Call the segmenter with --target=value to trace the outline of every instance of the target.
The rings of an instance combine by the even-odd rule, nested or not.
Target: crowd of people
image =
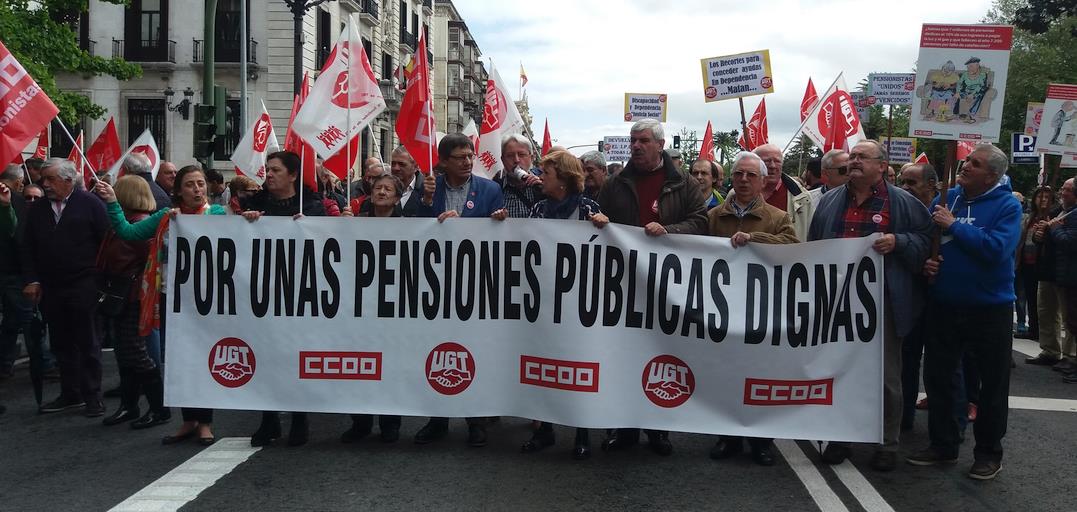
[[[877,446],[870,466],[882,472],[897,467],[900,433],[913,428],[916,409],[927,409],[930,444],[904,457],[913,466],[955,463],[967,423],[974,422],[974,461],[969,477],[991,480],[1000,470],[1006,430],[1014,312],[1017,307],[1016,336],[1038,340],[1043,351],[1026,363],[1055,366],[1069,383],[1077,380],[1073,334],[1077,329],[1077,264],[1068,264],[1077,248],[1077,217],[1067,217],[1077,203],[1073,180],[1066,181],[1058,198],[1048,186],[1035,190],[1027,215],[1008,183],[1008,156],[992,145],[976,146],[960,169],[954,189],[945,190],[931,164],[908,164],[898,171],[890,166],[886,147],[870,139],[812,160],[802,178],[783,172],[783,150],[771,144],[737,154],[728,170],[705,158],[686,165],[679,151],[667,149],[662,124],[648,118],[631,127],[631,159],[623,167],[593,150],[577,157],[557,146],[540,158],[528,137],[505,136],[501,149],[504,171],[491,180],[471,173],[476,151],[469,137],[453,133],[440,139],[436,172],[424,176],[405,147],[395,148],[388,165],[373,157],[363,162],[362,180],[347,184],[317,163],[317,191],[304,188],[298,155],[283,151],[268,155],[264,185],[239,175],[227,183],[218,171],[163,162],[155,178],[144,155],[134,153],[123,162],[124,175],[111,185],[101,178],[87,191],[72,162],[56,158],[7,166],[0,178],[0,275],[3,282],[3,322],[0,328],[0,376],[10,376],[20,333],[32,363],[60,381],[60,396],[39,406],[41,414],[77,409],[88,418],[106,415],[104,396],[118,395],[119,405],[102,423],[142,429],[169,423],[172,413],[163,403],[162,367],[166,328],[161,308],[161,278],[169,220],[177,215],[241,215],[253,223],[263,216],[318,216],[468,218],[574,219],[601,228],[609,223],[638,226],[650,237],[683,234],[725,237],[737,248],[752,244],[786,244],[880,234],[872,248],[884,257],[886,297],[880,336],[884,350],[883,443]],[[772,439],[719,436],[709,456],[722,460],[747,450],[757,465],[773,466]],[[168,445],[191,439],[208,446],[214,442],[212,410],[183,408],[180,427],[162,440]],[[265,412],[250,441],[253,446],[268,446],[284,436],[279,412]],[[102,343],[113,346],[119,374],[119,389],[102,392]],[[640,443],[639,429],[621,428],[607,431],[602,450],[621,450]],[[538,423],[521,450],[534,453],[555,444],[552,424]],[[431,418],[413,437],[417,444],[433,443],[447,434],[449,418]],[[306,444],[310,434],[307,413],[293,412],[286,441],[291,446]],[[374,417],[355,414],[342,442],[357,442],[372,434]],[[469,446],[486,445],[488,418],[467,418]],[[827,464],[840,464],[851,456],[852,445],[831,441],[821,456]],[[645,430],[649,448],[662,456],[674,451],[668,432]],[[378,417],[381,442],[400,439],[400,416]],[[590,432],[577,428],[572,455],[576,460],[590,457]],[[927,398],[918,402],[921,361]],[[140,397],[145,396],[149,409],[141,412]]]

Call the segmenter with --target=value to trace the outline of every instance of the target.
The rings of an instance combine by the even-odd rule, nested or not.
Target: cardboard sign
[[[631,156],[631,149],[630,136],[605,136],[603,140],[603,154],[607,162],[626,162],[630,160]]]
[[[655,119],[665,123],[667,114],[667,94],[635,93],[625,93],[624,98],[624,121],[629,122],[633,122],[647,118]]]
[[[774,92],[769,50],[760,50],[746,53],[701,59],[701,67],[705,101],[710,102],[733,98],[770,93]]]
[[[1067,84],[1049,84],[1044,105],[1042,120],[1037,135],[1037,151],[1052,154],[1072,155],[1077,153],[1077,85]]]
[[[893,137],[889,140],[883,139],[882,142],[887,149],[890,157],[889,162],[892,164],[903,164],[912,162],[916,154],[917,139],[913,138],[899,137]]]
[[[869,94],[874,97],[878,103],[888,105],[912,105],[916,84],[916,75],[912,73],[871,73],[869,77]]]

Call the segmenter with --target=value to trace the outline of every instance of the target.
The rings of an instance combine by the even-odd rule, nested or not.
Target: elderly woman
[[[928,72],[928,81],[931,88],[929,95],[929,106],[930,112],[925,120],[930,120],[933,116],[937,122],[946,122],[953,118],[953,113],[958,82],[961,76],[956,72],[956,66],[952,61],[948,61],[942,65],[941,70]]]
[[[552,151],[541,160],[541,167],[543,171],[542,191],[546,198],[533,205],[529,218],[542,219],[567,219],[592,222],[595,226],[602,228],[610,221],[601,211],[598,203],[583,195],[585,191],[585,175],[580,161],[566,151]],[[555,443],[553,424],[543,421],[534,432],[531,438],[520,447],[525,454],[539,451]],[[578,460],[587,459],[590,455],[589,430],[584,428],[577,428],[574,448],[572,454],[573,458]]]
[[[129,223],[117,201],[115,193],[107,183],[99,181],[95,191],[108,205],[108,212],[113,229],[118,237],[125,240],[151,240],[150,252],[142,280],[143,289],[150,290],[149,295],[142,296],[139,320],[139,333],[145,335],[161,324],[155,316],[158,311],[159,292],[163,273],[161,263],[167,252],[163,248],[169,218],[168,214],[223,215],[227,213],[223,207],[209,204],[206,177],[200,168],[188,165],[176,175],[172,200],[179,208],[163,209],[133,224]],[[162,444],[174,444],[196,436],[200,444],[207,446],[216,442],[211,429],[213,411],[209,409],[182,408],[183,423],[175,434],[162,438]]]
[[[230,193],[228,207],[232,213],[238,214],[242,212],[241,202],[246,201],[261,190],[261,186],[251,178],[244,176],[236,176],[227,184]]]
[[[301,160],[297,154],[287,151],[280,151],[268,155],[266,163],[266,177],[263,189],[241,204],[245,210],[241,215],[249,221],[253,222],[264,216],[289,216],[297,219],[306,216],[326,216],[321,195],[304,186],[300,174]],[[282,431],[279,413],[266,411],[257,430],[251,437],[251,447],[268,446],[282,435]],[[293,412],[291,426],[287,442],[289,446],[299,446],[305,444],[309,437],[309,427],[307,413]],[[303,191],[303,200],[300,204],[301,186]]]

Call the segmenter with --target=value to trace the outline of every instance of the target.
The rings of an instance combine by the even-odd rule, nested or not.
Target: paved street
[[[449,437],[436,445],[416,446],[410,437],[424,423],[422,418],[406,418],[398,444],[382,445],[375,436],[357,445],[342,445],[337,437],[350,424],[343,415],[312,415],[311,443],[298,449],[279,445],[251,450],[247,437],[259,423],[257,412],[218,412],[215,432],[221,440],[208,450],[191,443],[165,447],[158,440],[179,426],[178,410],[170,425],[135,432],[124,426],[106,428],[75,413],[37,416],[25,366],[19,367],[14,378],[0,383],[0,399],[9,409],[0,419],[0,510],[24,511],[95,510],[217,510],[240,511],[297,510],[761,510],[897,510],[1049,511],[1075,509],[1071,491],[1077,427],[1077,385],[1065,385],[1056,372],[1020,363],[1036,346],[1017,340],[1014,356],[1019,362],[1013,375],[1010,421],[1003,472],[992,482],[976,482],[965,477],[971,461],[971,442],[966,443],[957,467],[917,468],[902,463],[894,473],[882,474],[869,469],[870,447],[858,448],[851,464],[832,467],[821,464],[815,442],[780,441],[777,467],[756,467],[747,456],[717,463],[706,456],[714,437],[673,433],[674,454],[663,459],[642,446],[628,452],[604,453],[596,449],[602,434],[593,432],[594,457],[581,463],[570,460],[572,429],[558,429],[558,445],[538,454],[521,455],[518,445],[529,437],[529,421],[508,417],[490,428],[490,445],[478,449],[465,447],[466,428],[462,420],[453,420]],[[917,416],[915,429],[903,437],[902,453],[926,444],[926,413]],[[108,353],[106,374],[115,385],[115,367]],[[49,384],[47,398],[56,394],[57,384]],[[110,413],[118,401],[108,400]]]

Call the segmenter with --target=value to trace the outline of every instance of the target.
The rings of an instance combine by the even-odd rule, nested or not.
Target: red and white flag
[[[700,160],[714,161],[715,156],[714,154],[713,133],[711,121],[708,121],[704,137],[702,141],[699,153],[697,159]]]
[[[261,105],[262,110],[259,116],[237,145],[230,159],[241,174],[250,178],[260,185],[264,183],[266,158],[268,154],[279,150],[279,145],[273,127],[271,119],[263,101]]]
[[[84,134],[81,130],[67,158],[73,163],[78,173],[82,178],[86,189],[90,191],[93,180],[91,173],[87,173],[85,163],[82,158],[82,150],[84,142]]]
[[[957,141],[956,156],[957,161],[964,161],[971,153],[976,147],[977,143],[973,141],[963,140]]]
[[[24,68],[15,58],[1,41],[0,43],[0,160],[4,165],[14,160],[36,135],[46,128],[50,122],[58,113],[58,109]]]
[[[312,146],[296,133],[293,128],[295,118],[302,107],[308,95],[309,89],[309,74],[305,73],[301,86],[300,91],[294,98],[284,145],[284,149],[300,156],[302,180],[311,190],[317,190],[317,184],[314,170],[316,163],[316,154]]]
[[[483,177],[492,178],[504,169],[501,160],[501,137],[514,133],[523,133],[525,125],[520,114],[496,68],[491,64],[484,102],[483,119],[473,168],[473,172]]]
[[[820,100],[802,123],[801,133],[808,136],[824,153],[836,148],[847,151],[859,141],[866,139],[856,108],[857,103],[849,93],[842,74],[839,74],[832,85],[825,91]]]
[[[49,132],[47,128],[41,130],[35,151],[32,156],[32,158],[41,159],[47,158],[49,146]]]
[[[412,60],[413,64],[406,69],[405,75],[407,86],[402,102],[395,129],[401,143],[406,149],[424,174],[429,174],[438,162],[436,146],[435,122],[432,110],[432,95],[430,89],[430,68],[427,59],[425,33],[420,33],[416,51]]]
[[[149,129],[146,129],[117,161],[109,168],[108,173],[113,184],[118,178],[123,176],[126,171],[122,168],[124,160],[132,153],[142,153],[150,160],[151,168],[151,175],[154,180],[159,170],[160,162],[160,154],[156,143]]]
[[[930,164],[928,157],[925,152],[923,152],[918,155],[914,161],[915,164]]]
[[[746,133],[742,133],[738,140],[738,144],[747,151],[751,151],[758,147],[768,143],[769,137],[765,99],[764,97],[760,102],[746,126]]]
[[[346,148],[350,140],[356,136],[379,114],[387,107],[368,60],[355,25],[350,16],[346,25],[307,97],[292,123],[292,130],[309,143],[322,158],[327,159]]]
[[[469,137],[476,148],[477,148],[479,139],[479,133],[475,123],[473,119],[469,118],[468,123],[463,129],[461,133]]]
[[[800,121],[803,123],[818,102],[818,95],[815,89],[811,77],[809,79],[806,90],[800,106]]]
[[[544,134],[541,152],[541,155],[544,156],[549,152],[552,147],[552,140],[549,129],[548,124],[548,119],[546,119],[544,127]]]
[[[97,172],[111,168],[119,159],[122,151],[114,119],[110,118],[104,129],[100,133],[85,153],[86,161],[92,171]]]

